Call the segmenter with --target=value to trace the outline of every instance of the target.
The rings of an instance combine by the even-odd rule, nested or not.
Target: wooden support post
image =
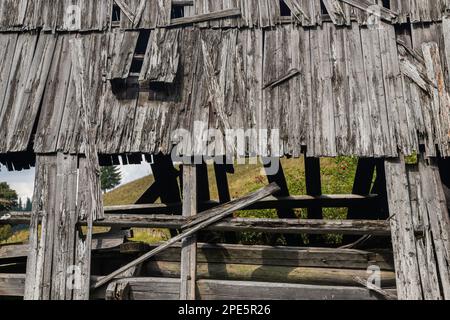
[[[305,181],[307,194],[311,196],[322,196],[321,174],[320,163],[320,158],[310,158],[305,155]],[[308,219],[323,219],[323,214],[322,207],[313,206],[308,208]],[[316,236],[309,236],[310,245],[319,245],[322,241]]]
[[[136,202],[136,204],[149,204],[154,203],[160,198],[160,194],[159,190],[158,183],[154,182],[144,193]]]
[[[366,196],[370,194],[372,189],[373,181],[376,165],[376,159],[370,158],[360,158],[358,161],[352,192],[352,194]],[[355,219],[367,219],[368,216],[373,216],[373,212],[374,208],[369,204],[359,204],[361,205],[353,206],[349,207],[347,217],[348,220]],[[358,237],[352,236],[345,236],[342,243],[347,244],[352,243],[358,240]]]
[[[187,238],[182,241],[181,264],[181,277],[180,300],[195,300],[196,294],[197,248],[197,239],[195,234],[191,237]],[[197,209],[198,197],[197,192],[198,186],[197,182],[198,174],[196,165],[183,165],[183,217],[189,218],[197,215]]]
[[[266,159],[263,161],[269,183],[275,183],[279,186],[281,190],[275,196],[281,197],[285,197],[290,196],[290,194],[285,176],[281,162],[279,158],[274,158],[272,159]],[[277,213],[279,218],[286,219],[293,219],[297,218],[293,209],[289,208],[277,208]],[[297,246],[303,243],[301,236],[297,235],[289,234],[284,234],[287,245],[292,246]],[[273,163],[273,161],[278,161],[278,168],[276,174],[269,174],[269,169]]]
[[[73,155],[67,155],[60,153],[56,155],[38,155],[36,172],[35,189],[33,200],[33,209],[30,228],[30,250],[27,262],[27,271],[25,299],[30,300],[73,300],[73,288],[67,286],[69,278],[73,276],[70,272],[75,265],[75,246],[77,219],[76,205],[77,191],[77,173],[78,157]]]
[[[231,201],[231,196],[228,183],[228,177],[227,175],[229,166],[226,164],[219,164],[215,163],[214,166],[216,180],[217,190],[218,188],[219,202],[223,204]],[[236,243],[237,239],[236,234],[232,232],[228,232],[224,234],[224,239],[226,243]],[[225,156],[224,159],[225,161]]]
[[[175,169],[170,155],[158,155],[154,157],[154,162],[152,165],[152,169],[154,177],[160,191],[161,202],[165,204],[170,204],[177,203],[181,202],[181,198],[180,189],[178,182],[178,173]]]

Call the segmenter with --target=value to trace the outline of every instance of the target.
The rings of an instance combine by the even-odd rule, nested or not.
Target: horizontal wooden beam
[[[326,286],[295,284],[242,281],[209,280],[198,280],[197,285],[198,299],[201,300],[384,300],[384,297],[379,294],[362,287]],[[129,287],[129,293],[126,298],[133,300],[179,300],[180,280],[167,278],[131,278],[129,279],[117,280],[117,282],[125,282]],[[390,292],[395,294],[395,290],[387,290]],[[104,296],[103,292],[99,291],[100,294]]]
[[[197,283],[197,288],[200,300],[260,300],[264,299],[277,300],[281,299],[296,300],[384,300],[383,296],[377,293],[361,287],[341,286],[325,286],[279,283],[274,283],[243,281],[209,280],[199,280]],[[126,298],[133,300],[179,300],[180,279],[162,278],[130,278],[125,279],[116,280],[117,283],[124,282],[129,286],[129,294]],[[25,274],[0,274],[0,296],[12,296],[19,297],[23,296],[25,279]],[[95,292],[91,295],[93,299],[105,299],[106,287]],[[395,294],[395,290],[386,290],[392,294]]]
[[[363,196],[348,194],[340,194],[338,195],[331,195],[311,196],[305,195],[299,196],[277,197],[268,197],[249,206],[243,210],[280,209],[289,208],[293,209],[300,208],[307,208],[313,206],[318,206],[326,208],[343,208],[360,204],[366,204],[375,203],[380,198],[376,195]],[[113,206],[105,207],[105,214],[123,214],[127,213],[134,214],[177,214],[181,215],[181,202],[174,204],[157,204],[135,205]],[[207,201],[199,204],[201,211],[208,210],[221,204],[217,201]]]
[[[218,279],[223,280],[256,281],[324,285],[332,285],[353,286],[356,284],[354,278],[357,277],[367,280],[370,275],[367,273],[367,269],[346,269],[303,267],[294,267],[267,265],[241,264],[207,263],[197,263],[197,279]],[[149,276],[172,278],[179,278],[181,274],[180,271],[180,262],[164,261],[151,261],[145,265],[145,274]],[[380,278],[382,287],[395,287],[396,279],[394,271],[381,271]]]
[[[317,220],[295,219],[262,219],[240,218],[228,218],[205,229],[212,231],[222,231],[245,232],[249,231],[271,233],[296,234],[334,234],[357,235],[391,236],[390,223],[386,221],[364,220]],[[149,215],[107,214],[104,220],[95,222],[94,225],[100,227],[121,227],[154,228],[181,229],[188,221],[187,219],[179,216],[161,215]],[[7,215],[0,218],[0,224],[25,224],[29,223],[30,215],[22,212],[16,213],[12,212]]]
[[[385,250],[372,252],[360,250],[329,248],[318,248],[274,246],[252,246],[232,244],[207,244],[199,243],[197,261],[201,263],[244,264],[250,265],[265,266],[305,267],[350,269],[360,269],[365,270],[372,265],[377,265],[384,271],[394,271],[393,255],[391,251]],[[124,256],[126,261],[130,254],[142,254],[155,249],[157,245],[150,245],[138,242],[128,242],[107,250],[108,254],[104,255],[104,250],[97,253],[95,257],[100,264],[105,258],[113,256],[119,259]],[[9,245],[0,247],[0,265],[3,261],[9,262],[28,257],[29,245]],[[181,252],[181,244],[177,244],[156,255],[151,261],[180,262]]]

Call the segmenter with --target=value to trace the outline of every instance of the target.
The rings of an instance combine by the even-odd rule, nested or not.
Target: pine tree
[[[24,209],[24,211],[29,212],[33,211],[32,210],[32,203],[31,199],[27,197],[26,203]]]
[[[19,198],[17,206],[15,210],[21,212],[19,211],[23,211],[24,208],[23,207],[22,199],[20,198]]]
[[[10,187],[5,181],[0,184],[0,211],[6,211],[11,210],[17,206],[17,201],[18,197],[16,191],[10,188]],[[5,240],[12,236],[12,230],[11,226],[7,225],[0,228],[0,241]]]
[[[101,172],[101,181],[102,189],[104,193],[108,191],[113,189],[119,185],[120,185],[122,177],[121,176],[120,168],[117,166],[111,166],[107,167],[102,167]]]

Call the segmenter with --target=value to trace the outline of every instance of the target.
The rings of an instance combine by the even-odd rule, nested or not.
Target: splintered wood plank
[[[387,188],[391,227],[397,283],[398,298],[401,300],[422,300],[424,296],[422,290],[419,265],[414,233],[414,227],[409,189],[409,184],[406,171],[404,159],[399,159],[387,160],[385,163]]]

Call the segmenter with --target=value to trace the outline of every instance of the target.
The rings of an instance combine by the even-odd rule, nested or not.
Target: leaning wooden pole
[[[96,289],[106,284],[115,278],[121,275],[129,269],[146,261],[152,257],[186,238],[188,238],[200,231],[222,220],[237,211],[241,210],[246,207],[279,191],[279,187],[275,184],[270,184],[270,185],[244,197],[230,202],[205,212],[197,218],[188,223],[184,229],[185,231],[179,235],[171,239],[157,248],[153,250],[133,261],[101,279],[90,288]]]

